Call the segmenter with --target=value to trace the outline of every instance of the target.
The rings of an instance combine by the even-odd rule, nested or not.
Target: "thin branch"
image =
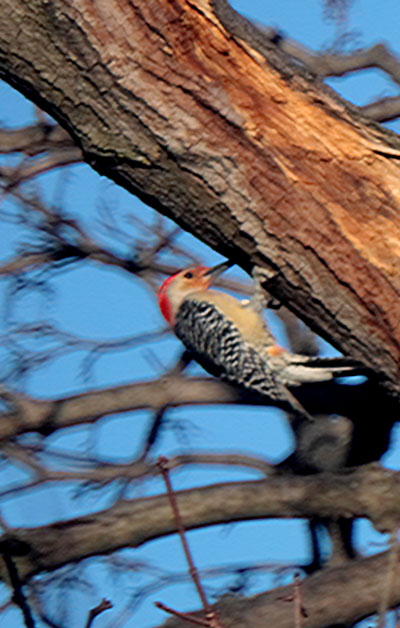
[[[43,157],[34,159],[30,157],[21,161],[15,168],[5,167],[0,167],[0,176],[4,181],[4,189],[7,190],[40,175],[60,167],[69,166],[73,164],[82,162],[82,151],[77,147],[73,146],[69,148],[65,148],[54,151]]]
[[[22,152],[27,155],[32,156],[47,151],[74,146],[74,143],[70,135],[60,125],[41,121],[37,124],[15,129],[10,129],[0,128],[0,154],[8,154],[18,152]]]
[[[196,617],[188,613],[177,611],[159,601],[155,602],[155,606],[161,610],[163,610],[168,613],[182,619],[186,622],[208,628],[210,628],[210,624],[209,620]]]
[[[3,543],[2,554],[4,561],[8,571],[9,578],[13,591],[12,600],[21,610],[26,628],[35,628],[35,624],[31,610],[23,590],[23,584],[19,576],[16,563],[12,556],[12,552],[7,550],[7,543]]]
[[[91,339],[78,336],[57,328],[48,323],[39,321],[33,324],[23,325],[15,328],[9,328],[6,334],[0,335],[0,344],[15,353],[19,351],[24,357],[24,362],[28,368],[33,369],[42,367],[70,353],[86,351],[88,352],[82,361],[82,369],[87,373],[94,362],[109,352],[125,351],[158,340],[171,331],[166,327],[145,333],[108,340],[104,339]],[[31,343],[29,350],[24,343],[25,339],[40,341],[40,347],[45,342],[51,343],[51,350],[48,345],[44,348],[36,350]]]
[[[300,578],[299,574],[295,574],[294,579],[293,587],[294,609],[294,616],[295,628],[302,628],[303,620],[307,615],[302,603],[301,584]]]
[[[400,63],[398,58],[384,42],[376,44],[368,48],[356,50],[348,54],[333,54],[317,52],[286,36],[276,29],[264,25],[259,22],[251,21],[251,25],[255,28],[268,45],[274,44],[287,54],[300,62],[310,70],[321,77],[334,76],[342,76],[348,73],[368,68],[375,67],[380,69],[390,76],[396,83],[400,84]],[[246,19],[240,16],[241,21]]]
[[[121,480],[129,482],[156,476],[160,473],[155,463],[145,462],[142,457],[129,464],[111,464],[98,461],[92,462],[82,459],[81,463],[91,464],[93,469],[84,469],[73,471],[64,470],[60,471],[49,469],[34,457],[27,446],[22,447],[16,444],[9,443],[2,447],[2,455],[6,458],[33,474],[33,478],[17,485],[6,488],[0,491],[0,499],[8,498],[42,485],[49,483],[72,482],[84,482],[95,487],[105,487],[111,483]],[[234,453],[228,454],[210,454],[192,453],[170,458],[169,467],[173,469],[188,465],[227,466],[238,466],[255,470],[270,475],[276,472],[275,467],[258,458]],[[50,456],[53,452],[41,452]]]
[[[387,122],[398,118],[400,114],[400,96],[396,96],[394,97],[387,97],[364,106],[359,107],[362,114],[369,118],[378,122]]]
[[[173,489],[169,473],[168,463],[168,459],[161,456],[158,460],[158,465],[167,489],[168,498],[174,517],[177,530],[185,556],[189,569],[189,573],[199,596],[202,604],[205,618],[207,622],[206,625],[212,628],[224,628],[219,621],[216,612],[209,604],[202,584],[190,550],[186,535],[185,528],[178,505],[176,494]],[[186,615],[191,622],[190,615]]]
[[[165,483],[168,497],[174,517],[177,529],[185,556],[189,569],[189,573],[192,579],[203,606],[204,611],[206,615],[211,610],[193,560],[189,546],[186,537],[183,522],[172,486],[171,480],[169,476],[168,466],[168,459],[161,457],[158,460],[158,465]]]
[[[140,458],[144,460],[149,453],[152,447],[155,443],[164,419],[167,408],[162,407],[155,412],[155,413],[151,424],[147,434],[143,448],[143,452]]]
[[[107,599],[103,598],[99,604],[95,607],[90,610],[89,612],[87,621],[85,625],[85,628],[90,628],[96,617],[105,611],[111,609],[113,606],[111,602]]]

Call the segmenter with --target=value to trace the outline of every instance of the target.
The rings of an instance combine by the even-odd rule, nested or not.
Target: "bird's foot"
[[[265,268],[254,265],[252,272],[252,276],[254,284],[253,289],[254,287],[253,294],[251,300],[251,306],[257,313],[262,314],[264,310],[270,302],[271,298],[265,290],[263,286],[270,278],[270,273]]]

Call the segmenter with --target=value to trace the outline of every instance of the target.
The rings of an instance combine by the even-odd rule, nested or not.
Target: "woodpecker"
[[[264,396],[269,402],[298,417],[312,419],[288,388],[305,384],[325,382],[337,376],[358,375],[364,371],[360,363],[348,358],[322,358],[293,354],[278,345],[268,328],[263,316],[264,305],[260,277],[255,277],[256,288],[252,299],[241,301],[226,293],[211,288],[217,277],[233,264],[225,262],[211,268],[200,266],[189,267],[167,278],[158,290],[158,302],[162,314],[191,355],[206,371],[253,393]]]

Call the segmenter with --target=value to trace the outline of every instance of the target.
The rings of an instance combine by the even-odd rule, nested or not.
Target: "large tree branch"
[[[309,628],[319,628],[323,626],[350,626],[377,611],[381,604],[382,596],[387,593],[388,607],[398,606],[400,599],[398,587],[391,587],[386,593],[385,586],[388,580],[388,571],[391,567],[389,552],[380,555],[353,561],[340,566],[328,568],[318,573],[301,583],[301,604],[306,614],[305,625]],[[223,625],[232,628],[253,628],[257,626],[279,626],[279,628],[294,628],[294,595],[293,584],[258,594],[248,599],[231,595],[224,596],[215,605]],[[186,628],[190,625],[185,621],[175,618],[166,621],[158,628]],[[392,574],[393,582],[397,582],[400,575],[398,561]],[[202,617],[202,612],[198,611],[195,615]]]
[[[256,481],[219,484],[177,492],[181,514],[187,529],[197,528],[227,522],[270,518],[337,517],[369,517],[382,531],[395,529],[400,516],[400,475],[375,465],[343,473],[317,474],[306,478],[289,476],[275,477]],[[30,546],[29,556],[24,556],[19,567],[20,576],[26,578],[44,570],[53,570],[68,563],[90,556],[107,553],[126,546],[137,547],[156,538],[170,534],[176,531],[174,518],[166,495],[124,501],[102,512],[35,528],[15,528],[7,534],[17,541]],[[74,543],[68,542],[69,536],[74,533]],[[1,539],[7,541],[7,535]]]
[[[360,358],[391,378],[397,390],[400,346],[398,265],[400,232],[399,139],[364,120],[319,83],[298,72],[269,42],[261,54],[238,33],[232,38],[215,14],[209,0],[202,0],[194,6],[182,0],[161,4],[153,0],[94,4],[86,0],[31,1],[28,14],[23,0],[3,2],[0,20],[0,75],[53,115],[73,135],[89,163],[171,217],[224,254],[229,254],[247,268],[256,261],[270,270],[269,289],[343,351]],[[215,7],[222,6],[222,0],[214,0]]]

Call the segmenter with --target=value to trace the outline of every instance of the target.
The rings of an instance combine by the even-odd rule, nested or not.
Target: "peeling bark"
[[[72,134],[90,164],[178,222],[213,247],[249,269],[256,262],[269,269],[268,289],[345,353],[361,359],[391,379],[393,389],[399,391],[398,370],[400,348],[399,301],[399,166],[400,146],[398,137],[363,118],[314,78],[300,71],[269,43],[262,48],[254,34],[233,27],[235,20],[220,22],[222,0],[160,2],[155,0],[94,3],[84,0],[46,2],[33,0],[27,13],[24,1],[3,1],[0,23],[0,75],[54,116]]]

